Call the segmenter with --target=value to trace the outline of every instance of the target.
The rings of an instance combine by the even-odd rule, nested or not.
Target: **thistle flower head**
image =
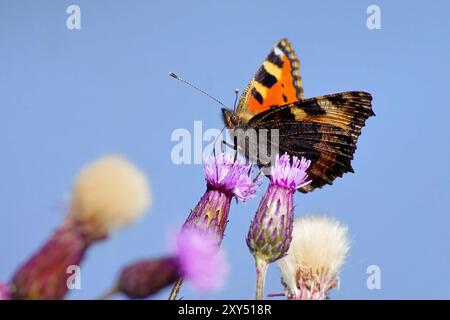
[[[125,159],[119,156],[106,156],[89,165],[83,169],[77,178],[74,186],[73,195],[70,212],[70,218],[81,221],[91,222],[108,234],[121,227],[131,222],[144,213],[150,203],[149,188],[145,176],[133,165]]]
[[[325,299],[329,291],[337,285],[337,277],[340,270],[349,251],[350,245],[348,238],[348,228],[335,219],[324,216],[308,216],[297,218],[294,223],[293,238],[287,256],[279,261],[279,266],[281,270],[283,281],[290,297],[296,299]]]
[[[255,181],[251,176],[252,165],[244,163],[244,160],[236,159],[232,155],[221,153],[204,161],[204,170],[208,188],[213,188],[232,195],[239,201],[243,202],[254,196],[258,189],[260,184],[260,180]]]
[[[0,283],[0,300],[10,300],[10,296],[9,285],[6,283]]]
[[[217,244],[218,242],[217,237],[214,233],[202,231],[192,228],[184,227],[178,236],[177,241],[177,251],[176,255],[178,260],[180,271],[180,275],[191,281],[193,285],[197,290],[201,291],[218,289],[223,286],[228,270],[228,265],[225,256],[220,250]]]
[[[270,183],[261,201],[255,216],[251,224],[247,237],[247,244],[254,256],[269,263],[276,261],[285,255],[290,245],[293,225],[294,213],[294,204],[293,195],[296,189],[311,182],[309,181],[305,182],[307,175],[306,170],[311,162],[303,158],[301,160],[296,157],[291,158],[287,153],[281,156],[277,155],[276,160],[271,169]]]
[[[220,287],[226,268],[223,262],[223,257],[219,255],[212,257],[211,252],[217,249],[223,239],[228,219],[231,201],[233,197],[242,202],[254,196],[259,188],[261,181],[252,177],[252,165],[227,154],[221,153],[204,160],[204,170],[207,189],[195,207],[190,213],[183,227],[184,231],[179,237],[184,240],[179,241],[178,254],[182,272],[181,277],[191,278],[195,286],[201,290],[211,287]],[[196,234],[191,229],[204,232],[203,236]],[[174,291],[169,299],[175,299],[178,291]],[[201,239],[206,237],[211,239]]]
[[[292,162],[289,155],[286,153],[281,156],[277,155],[274,166],[272,166],[271,171],[271,175],[270,179],[271,183],[281,187],[284,187],[293,190],[295,190],[310,183],[310,181],[306,181],[308,175],[306,171],[310,165],[311,161],[304,158],[299,159],[297,156],[292,157]]]

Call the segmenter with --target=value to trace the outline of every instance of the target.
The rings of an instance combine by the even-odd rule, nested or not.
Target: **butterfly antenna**
[[[208,93],[202,89],[186,80],[183,79],[173,72],[169,72],[169,75],[175,79],[180,81],[186,84],[200,92],[207,96],[222,106],[226,108],[228,108],[227,106],[223,104],[220,100],[213,96]]]
[[[236,112],[237,107],[238,97],[240,90],[241,89],[237,88],[235,90],[235,95],[234,108],[234,112]]]

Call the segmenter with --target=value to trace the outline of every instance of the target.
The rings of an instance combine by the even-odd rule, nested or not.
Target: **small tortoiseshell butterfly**
[[[298,190],[305,193],[328,184],[332,184],[336,177],[340,177],[347,172],[354,172],[351,165],[356,146],[357,140],[366,121],[369,117],[375,115],[371,107],[372,96],[368,93],[359,91],[345,92],[305,99],[299,69],[300,63],[291,45],[287,39],[283,39],[275,45],[242,94],[238,103],[236,111],[222,109],[224,121],[232,136],[236,129],[244,130],[253,129],[257,131],[277,129],[279,137],[277,148],[281,154],[286,152],[292,156],[303,156],[311,161],[311,167],[307,170],[312,183]],[[264,162],[257,158],[258,165],[263,166]],[[235,141],[235,146],[239,151],[239,142]],[[267,144],[274,143],[268,138]],[[244,154],[248,159],[250,154]]]

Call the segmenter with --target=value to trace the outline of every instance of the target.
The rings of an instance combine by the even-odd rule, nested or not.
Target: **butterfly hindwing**
[[[291,45],[287,39],[282,39],[274,46],[253,78],[242,94],[238,104],[237,113],[242,117],[248,119],[257,114],[276,106],[280,106],[304,99],[302,84],[299,69],[300,63]]]
[[[351,164],[356,147],[356,143],[367,118],[374,115],[371,106],[372,95],[364,92],[345,92],[341,93],[323,96],[299,101],[277,108],[273,108],[257,115],[248,122],[249,126],[258,129],[278,129],[279,137],[279,143],[278,148],[280,153],[288,152],[291,156],[303,156],[312,161],[308,172],[312,183],[304,187],[299,191],[308,192],[327,184],[331,184],[336,177],[340,177],[347,172],[353,172]]]

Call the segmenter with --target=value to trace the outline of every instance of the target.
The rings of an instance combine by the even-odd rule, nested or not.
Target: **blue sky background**
[[[348,90],[364,90],[374,94],[373,107],[378,117],[369,119],[361,137],[353,164],[356,174],[348,174],[331,186],[307,195],[296,194],[296,214],[327,213],[349,225],[353,246],[341,276],[341,287],[330,295],[334,299],[450,298],[449,137],[449,106],[450,6],[447,1],[344,1],[221,1],[1,1],[0,8],[0,280],[8,280],[19,265],[42,244],[63,218],[74,176],[81,166],[106,153],[122,153],[146,172],[152,184],[154,205],[146,217],[91,249],[82,268],[82,289],[71,293],[69,298],[95,298],[111,285],[122,266],[138,258],[167,254],[169,247],[166,242],[167,230],[181,224],[205,190],[201,165],[173,165],[169,154],[175,143],[169,139],[175,128],[193,129],[194,120],[202,120],[204,128],[221,128],[220,106],[167,76],[168,71],[176,71],[231,105],[234,98],[233,89],[246,85],[273,44],[283,36],[290,39],[301,61],[305,93],[307,97]],[[258,198],[243,205],[233,204],[224,245],[230,259],[231,272],[228,284],[223,291],[209,295],[198,295],[186,286],[181,294],[187,298],[253,298],[254,272],[253,259],[245,244],[245,235],[258,203]],[[366,26],[366,7],[374,3],[381,7],[382,29],[369,31]],[[73,3],[81,7],[82,30],[66,29],[66,7]],[[381,273],[381,290],[368,290],[366,268],[373,264],[380,265]],[[274,264],[269,270],[266,293],[281,292],[278,269]],[[156,298],[166,298],[169,291],[163,291]]]

